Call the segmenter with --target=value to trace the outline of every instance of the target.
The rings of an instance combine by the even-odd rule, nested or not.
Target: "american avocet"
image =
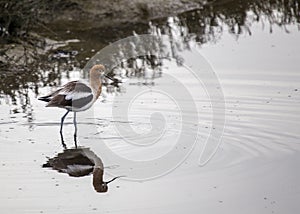
[[[103,176],[104,178],[104,168],[102,160],[93,152],[88,148],[77,148],[75,149],[67,149],[60,153],[55,157],[48,160],[46,164],[43,165],[43,167],[50,167],[60,172],[68,174],[73,177],[80,177],[88,175],[93,173],[93,183],[94,189],[98,192],[108,192],[108,184],[118,178],[124,177],[126,176],[121,176],[115,177],[108,181],[104,181]]]
[[[103,76],[112,79],[104,74],[105,68],[103,65],[99,64],[100,65],[95,65],[91,68],[90,73],[90,80],[89,85],[85,83],[78,81],[72,81],[66,84],[61,88],[53,92],[48,95],[38,98],[39,100],[44,101],[49,103],[45,107],[57,107],[66,109],[67,111],[61,119],[60,131],[61,139],[63,146],[65,146],[62,132],[64,120],[70,111],[74,112],[74,116],[73,121],[75,129],[74,138],[75,146],[77,146],[77,131],[76,112],[84,111],[90,108],[96,100],[97,100],[101,93],[102,88],[102,84],[101,77]]]

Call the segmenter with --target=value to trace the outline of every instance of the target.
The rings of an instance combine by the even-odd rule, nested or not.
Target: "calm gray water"
[[[299,210],[300,188],[299,182],[300,122],[300,55],[299,10],[297,1],[279,2],[275,1],[268,4],[246,2],[238,4],[234,2],[184,13],[177,16],[154,20],[147,25],[141,24],[124,29],[120,27],[119,33],[105,29],[93,29],[88,33],[73,28],[68,35],[59,29],[61,39],[74,41],[60,50],[49,53],[49,68],[28,74],[2,74],[0,101],[0,179],[1,185],[0,202],[3,213],[186,213],[294,213]],[[43,95],[71,80],[87,79],[87,73],[81,69],[99,50],[109,44],[125,37],[145,33],[156,35],[164,34],[175,41],[178,48],[188,51],[192,47],[197,49],[202,56],[212,67],[221,85],[226,102],[224,131],[220,146],[211,160],[204,166],[199,165],[199,157],[212,130],[212,111],[210,99],[212,99],[187,68],[179,64],[175,53],[168,59],[161,59],[142,57],[117,66],[113,71],[115,77],[129,84],[106,83],[100,100],[95,103],[91,114],[83,112],[79,119],[79,145],[92,152],[93,160],[101,159],[104,165],[104,181],[110,180],[113,176],[124,175],[128,176],[108,184],[108,193],[97,193],[92,184],[92,175],[75,178],[41,166],[63,151],[59,134],[60,117],[64,114],[64,109],[44,108],[44,103],[37,100],[37,96]],[[182,151],[187,148],[175,147],[182,128],[182,124],[198,128],[198,138],[191,153],[176,169],[159,178],[136,182],[131,180],[132,176],[141,175],[153,172],[161,166],[144,167],[116,161],[104,152],[107,147],[119,157],[135,162],[151,160],[164,156],[173,148]],[[162,129],[160,116],[150,120],[150,114],[160,112],[167,122],[163,135],[155,145],[143,147],[127,142],[117,128],[119,124],[128,124],[137,133],[142,135],[154,129]],[[168,80],[168,74],[176,77],[189,91],[197,108],[199,121],[195,124],[193,112],[186,112],[187,120],[183,120],[179,106],[190,107],[184,96],[174,99],[159,91],[164,87],[176,92],[178,86]],[[128,101],[126,96],[130,91],[141,92],[130,104],[127,119],[113,117],[112,108],[118,108]],[[73,128],[71,114],[65,123],[64,136],[68,147],[73,148]],[[70,57],[62,56],[69,51],[79,52]],[[151,141],[156,135],[149,134],[143,139]],[[190,136],[195,129],[191,128],[183,134]],[[73,166],[85,164],[74,161]],[[90,170],[91,166],[89,161],[85,167]],[[141,93],[150,88],[150,93]]]

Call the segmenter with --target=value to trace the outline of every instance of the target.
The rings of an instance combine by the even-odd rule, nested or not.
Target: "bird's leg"
[[[77,125],[76,116],[76,112],[74,112],[73,122],[74,124],[75,129],[74,136],[75,147],[77,148]]]
[[[63,131],[62,133],[63,129],[63,125],[65,117],[68,115],[69,111],[70,110],[68,110],[61,119],[61,123],[60,130],[61,140],[62,144],[65,149],[67,148],[65,142],[64,144]]]

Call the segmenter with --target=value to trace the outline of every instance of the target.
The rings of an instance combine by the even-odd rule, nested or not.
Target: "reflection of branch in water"
[[[106,182],[103,180],[104,172],[104,168],[102,160],[93,152],[88,148],[78,148],[76,149],[67,149],[60,153],[55,157],[48,160],[42,167],[48,167],[58,171],[62,173],[66,173],[73,177],[79,177],[86,176],[92,173],[93,175],[93,183],[94,189],[98,192],[108,192],[108,184],[118,178],[123,177],[121,176],[116,177]]]
[[[227,27],[230,33],[236,35],[237,37],[244,32],[251,35],[251,31],[250,28],[252,23],[260,21],[264,18],[266,18],[270,25],[270,32],[272,32],[272,25],[276,25],[285,28],[286,25],[294,23],[299,25],[300,21],[300,10],[299,8],[300,0],[289,0],[285,1],[277,0],[268,0],[262,1],[252,0],[248,1],[238,0],[233,0],[229,1],[223,0],[215,1],[203,6],[203,8],[178,14],[177,17],[173,17],[171,26],[169,18],[163,18],[153,21],[151,25],[151,32],[158,32],[172,36],[177,33],[179,39],[185,42],[187,49],[189,44],[188,42],[194,37],[196,41],[202,44],[209,42],[215,42],[221,37],[223,30]],[[250,17],[248,13],[252,14]]]

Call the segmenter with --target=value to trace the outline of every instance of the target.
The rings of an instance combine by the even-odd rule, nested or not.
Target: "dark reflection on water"
[[[260,22],[265,16],[270,24],[270,32],[272,32],[272,25],[284,26],[293,23],[300,23],[299,0],[283,0],[252,1],[236,0],[234,1],[216,1],[209,7],[205,7],[201,10],[197,10],[184,13],[178,15],[178,25],[187,29],[185,37],[185,40],[189,40],[191,36],[196,36],[196,42],[204,43],[218,39],[222,32],[225,26],[229,28],[229,32],[237,36],[243,33],[247,33],[251,36],[251,24],[254,22]]]
[[[43,166],[45,168],[51,168],[61,173],[65,173],[73,177],[81,177],[86,176],[92,174],[93,176],[93,186],[96,192],[108,192],[108,184],[113,181],[119,177],[114,178],[109,181],[104,181],[104,166],[102,161],[100,157],[99,157],[92,151],[88,148],[80,148],[66,149],[55,157],[49,159]]]
[[[81,30],[81,26],[66,26],[63,22],[56,26],[49,26],[58,34],[54,39],[62,40],[73,39],[78,39],[79,42],[70,43],[66,46],[62,48],[61,57],[57,57],[57,50],[49,53],[45,56],[40,58],[33,63],[29,63],[24,66],[17,66],[13,72],[0,63],[1,70],[0,77],[0,102],[5,97],[11,105],[20,106],[17,110],[11,113],[17,113],[21,111],[25,113],[32,112],[29,91],[33,92],[37,97],[40,89],[46,86],[59,86],[63,77],[68,79],[71,73],[75,69],[82,68],[86,63],[96,52],[110,43],[134,34],[152,33],[156,35],[165,34],[176,41],[178,46],[185,48],[189,48],[190,41],[196,41],[199,45],[211,42],[216,42],[221,36],[225,28],[231,33],[237,36],[244,33],[251,35],[251,23],[268,21],[270,25],[270,32],[272,32],[272,26],[277,25],[286,29],[285,26],[289,24],[300,24],[299,0],[288,0],[246,1],[238,0],[224,1],[215,1],[206,5],[201,9],[185,12],[173,17],[161,18],[153,20],[148,25],[139,23],[130,25],[123,24],[117,27],[94,28],[87,31]],[[120,69],[126,70],[119,78],[144,77],[147,70],[152,69],[155,74],[151,80],[154,84],[154,79],[161,77],[161,71],[162,61],[152,56],[148,56],[137,59],[131,59],[123,63],[111,73],[112,76],[116,75]],[[120,91],[116,82],[109,84],[112,86],[107,88],[108,92]],[[80,78],[86,78],[86,74],[82,72]],[[45,34],[44,36],[54,36]]]

